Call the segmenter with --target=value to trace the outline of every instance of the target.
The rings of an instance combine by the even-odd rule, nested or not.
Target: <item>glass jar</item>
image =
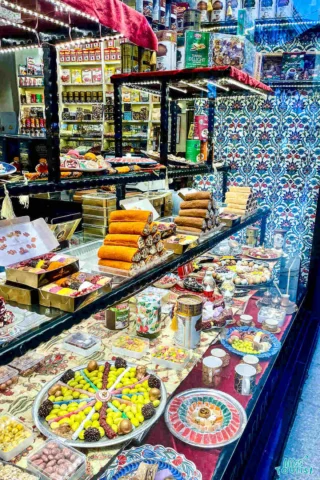
[[[231,273],[226,273],[224,279],[220,288],[220,290],[224,298],[225,304],[227,305],[231,305],[232,303],[232,299],[234,295],[235,289],[235,285],[233,281],[234,275],[234,273],[230,272]]]
[[[214,279],[212,275],[213,271],[214,270],[208,269],[206,272],[202,282],[203,292],[204,296],[209,299],[212,300],[214,296],[214,291],[216,284]]]

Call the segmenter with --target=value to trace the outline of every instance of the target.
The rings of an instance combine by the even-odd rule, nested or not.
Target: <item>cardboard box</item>
[[[104,207],[115,207],[116,205],[116,197],[114,194],[108,193],[97,193],[95,194],[89,195],[85,195],[84,194],[82,203],[85,205]]]
[[[304,71],[304,67],[305,61],[304,59],[305,53],[301,52],[292,52],[288,53],[284,53],[282,58],[282,62],[281,79],[284,80],[299,80],[303,79]]]
[[[18,303],[24,305],[29,305],[38,304],[39,300],[38,289],[33,288],[26,286],[17,285],[10,282],[5,282],[4,284],[0,284],[0,296],[2,297],[7,301]]]
[[[194,247],[199,244],[198,243],[199,238],[198,236],[179,234],[178,235],[169,237],[169,238],[163,240],[164,245],[166,249],[172,251],[176,254],[181,254],[185,252],[187,250]]]
[[[304,57],[304,80],[319,80],[320,78],[320,54],[318,53],[306,53]]]
[[[190,31],[185,32],[185,68],[189,68],[206,67],[209,65],[209,54],[210,32]]]
[[[98,280],[105,283],[98,286],[96,290],[85,293],[76,297],[72,297],[68,295],[62,295],[58,293],[54,293],[49,289],[55,289],[56,291],[58,285],[55,283],[50,284],[39,290],[39,304],[43,306],[56,308],[68,312],[73,312],[89,304],[94,300],[111,291],[111,278],[102,275]],[[77,274],[66,277],[58,282],[60,284],[65,280],[74,280],[76,281],[79,276],[85,277],[85,282],[91,282],[94,278],[97,279],[97,275],[92,275],[82,272],[78,272]],[[64,288],[62,283],[61,287]]]
[[[262,62],[262,69],[261,78],[270,80],[277,81],[281,79],[282,61],[282,53],[280,54],[276,54],[268,55],[270,54],[263,55]]]
[[[248,73],[250,75],[254,77],[256,61],[256,50],[254,45],[243,36],[238,35],[220,34],[210,33],[208,66],[233,66]]]

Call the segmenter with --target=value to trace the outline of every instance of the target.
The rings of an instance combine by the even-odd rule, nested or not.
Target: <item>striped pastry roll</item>
[[[151,232],[149,233],[154,234],[157,232],[158,228],[158,227],[157,223],[153,222],[151,225]]]
[[[156,244],[161,240],[161,234],[158,230],[152,237],[153,239],[153,243]]]
[[[152,255],[156,254],[157,252],[157,250],[156,245],[152,245],[149,250],[149,254]]]
[[[150,247],[152,246],[153,242],[153,235],[148,235],[150,236],[146,237],[145,242],[145,246],[149,248]]]
[[[143,222],[113,222],[109,224],[109,234],[120,234],[139,235],[146,236],[150,234],[150,224]]]
[[[121,246],[109,245],[102,245],[98,251],[98,258],[105,260],[113,260],[127,262],[131,263],[134,262],[139,262],[141,259],[141,255],[139,249],[135,248]]]
[[[148,257],[149,253],[148,249],[146,248],[144,248],[140,251],[141,255],[141,259],[145,260]]]
[[[109,234],[105,237],[104,241],[104,245],[109,245],[124,246],[142,249],[145,245],[145,241],[143,237],[139,235],[117,234]]]
[[[164,245],[162,241],[159,241],[156,245],[157,254],[158,253],[160,252],[164,249]]]
[[[114,268],[122,270],[131,271],[135,270],[139,268],[139,264],[137,263],[125,262],[121,261],[104,259],[100,259],[98,263],[101,266],[112,268]]]

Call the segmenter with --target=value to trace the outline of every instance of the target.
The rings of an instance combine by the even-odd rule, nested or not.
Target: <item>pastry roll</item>
[[[180,209],[203,209],[212,210],[212,204],[211,200],[193,200],[191,201],[187,201],[181,202],[180,207]]]
[[[145,248],[144,248],[140,251],[141,257],[141,259],[145,260],[148,257],[149,253],[149,249]]]
[[[149,235],[145,240],[145,246],[147,247],[151,247],[153,243],[153,235]]]
[[[206,228],[206,220],[201,218],[187,217],[183,217],[179,216],[175,218],[175,222],[178,226],[182,226],[186,227],[188,226],[202,229]]]
[[[144,248],[145,244],[145,241],[143,237],[139,235],[117,234],[110,234],[105,237],[104,241],[104,245],[111,245],[124,246],[136,248],[140,249]]]
[[[151,225],[151,232],[149,233],[154,234],[158,231],[158,226],[154,221]]]
[[[146,236],[150,234],[150,224],[143,222],[114,222],[109,224],[109,234],[120,234],[139,235]]]
[[[141,259],[141,254],[139,249],[130,247],[111,245],[102,245],[98,251],[98,257],[101,259],[105,259],[122,261],[127,262],[139,262]]]
[[[184,216],[202,218],[209,218],[210,214],[211,213],[207,210],[203,209],[184,209],[179,211],[179,216]]]
[[[203,233],[202,229],[193,227],[179,227],[179,232],[192,233],[199,234]]]
[[[203,191],[201,191],[197,192],[189,193],[183,196],[185,201],[194,200],[203,200],[207,199],[211,200],[212,196],[213,195],[209,192]]]
[[[237,209],[233,208],[225,208],[223,211],[223,213],[232,213],[242,216],[246,214],[246,210]]]
[[[143,222],[152,223],[153,219],[153,215],[152,212],[148,211],[138,210],[117,210],[110,213],[110,220],[109,218],[110,223],[113,222]]]
[[[153,238],[153,242],[154,244],[158,243],[161,239],[161,234],[158,230],[152,237]]]
[[[162,241],[159,241],[156,245],[156,249],[157,253],[161,252],[164,248],[164,245]]]
[[[139,268],[139,264],[132,263],[128,262],[113,260],[101,259],[98,261],[98,265],[113,268],[130,271]]]
[[[157,250],[156,245],[152,245],[150,248],[148,253],[150,254],[148,255],[153,255],[157,253]]]
[[[229,186],[229,190],[230,192],[234,192],[243,193],[243,192],[247,193],[251,193],[252,191],[251,187],[241,186],[243,187],[237,186]]]

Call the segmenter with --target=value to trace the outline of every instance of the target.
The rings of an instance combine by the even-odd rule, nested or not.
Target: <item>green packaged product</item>
[[[185,68],[207,67],[208,63],[209,45],[210,33],[206,32],[190,31],[185,32]]]

